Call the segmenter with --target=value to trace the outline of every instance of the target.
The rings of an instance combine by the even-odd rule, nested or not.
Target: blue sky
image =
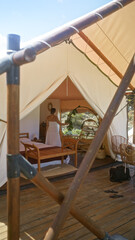
[[[0,3],[0,50],[3,45],[8,34],[12,33],[17,34],[21,36],[21,41],[27,41],[46,33],[57,27],[58,27],[87,13],[110,2],[112,0],[54,0],[1,0]]]

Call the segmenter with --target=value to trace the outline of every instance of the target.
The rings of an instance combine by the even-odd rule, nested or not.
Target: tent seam
[[[96,23],[96,24],[102,32],[111,43],[116,50],[117,48],[117,50],[121,56],[126,62],[126,63],[130,64],[129,63],[125,57],[124,57],[120,51],[111,40],[106,34],[102,28],[100,27],[98,23]]]
[[[118,88],[118,85],[113,82],[109,77],[109,76],[102,71],[98,66],[98,65],[93,62],[85,53],[81,50],[71,41],[70,43],[80,52],[90,61],[93,65],[97,67],[100,72],[105,76],[106,76],[111,83]]]

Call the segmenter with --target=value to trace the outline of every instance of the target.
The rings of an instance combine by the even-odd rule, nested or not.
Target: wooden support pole
[[[110,68],[121,80],[123,77],[123,76],[113,64],[106,58],[103,54],[95,45],[81,30],[79,33],[78,33],[81,38],[94,50],[97,54]],[[132,84],[129,84],[130,89],[133,90],[134,90],[134,86],[133,88]]]
[[[97,151],[98,151],[101,145],[107,131],[113,119],[121,101],[130,82],[135,72],[135,57],[134,55],[125,74],[113,98],[103,119],[98,131],[89,148],[86,154],[70,187],[61,206],[59,211],[54,220],[52,225],[47,232],[45,237],[44,240],[56,240],[69,212],[74,199],[79,189],[92,165],[95,159]]]
[[[15,155],[19,153],[19,67],[17,66],[12,65],[10,69],[7,73],[7,140],[8,138],[7,143],[8,148],[7,151],[9,155]],[[18,177],[9,177],[10,173],[9,171],[8,173],[7,191],[8,211],[8,240],[19,240],[19,227],[20,223],[19,219],[20,203],[20,178]],[[18,50],[20,46],[20,37],[16,35],[9,35],[8,38],[8,45],[9,45],[8,49],[11,50]],[[7,161],[11,161],[8,158]],[[13,171],[14,173],[14,168]]]
[[[100,239],[104,239],[105,237],[105,231],[101,229],[98,225],[87,216],[83,215],[85,214],[78,208],[79,207],[73,206],[70,211],[71,215],[75,218],[81,223],[89,230]],[[45,192],[47,192],[57,203],[62,204],[62,203],[64,199],[64,194],[58,191],[53,184],[51,184],[46,178],[45,179],[41,173],[37,173],[37,174],[31,181],[38,187]]]

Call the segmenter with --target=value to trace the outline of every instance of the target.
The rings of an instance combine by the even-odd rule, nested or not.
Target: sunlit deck
[[[109,167],[99,168],[95,169],[88,174],[76,198],[75,203],[80,208],[82,209],[84,213],[91,217],[99,226],[104,228],[110,235],[117,233],[125,237],[130,240],[135,239],[135,188],[133,184],[132,180],[121,183],[114,183],[110,182],[109,177]],[[32,186],[29,188],[21,189],[21,196],[20,209],[21,213],[20,226],[20,239],[25,240],[38,240],[43,239],[45,233],[49,226],[51,226],[53,220],[59,208],[58,204],[49,196],[40,191],[37,187]],[[97,238],[75,219],[70,215],[69,215],[63,227],[59,236],[59,239],[66,240],[92,240]],[[7,211],[6,194],[2,193],[0,196],[0,240],[7,240]],[[63,178],[53,182],[53,183],[58,189],[64,193],[67,191],[74,177],[69,178]],[[111,189],[118,191],[118,195],[124,195],[120,198],[110,198],[110,196],[115,194],[103,192],[106,190],[110,190]]]

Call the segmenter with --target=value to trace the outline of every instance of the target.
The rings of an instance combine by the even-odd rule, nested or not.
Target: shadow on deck
[[[105,231],[112,235],[117,233],[130,240],[135,239],[135,189],[132,180],[119,183],[110,182],[109,177],[109,169],[114,162],[110,159],[105,159],[103,160],[95,160],[93,167],[87,176],[75,199],[75,204],[86,214],[90,217],[101,227],[105,229]],[[43,238],[46,231],[51,224],[59,208],[58,204],[47,195],[42,192],[31,184],[21,188],[20,212],[21,211],[20,239],[25,240],[39,240]],[[76,220],[69,215],[60,233],[59,239],[64,240],[93,240],[97,238]],[[6,194],[1,194],[0,199],[0,240],[7,240],[7,211]],[[54,185],[61,191],[66,194],[67,191],[73,179],[72,173],[69,177],[62,176],[61,178],[52,179]],[[123,197],[117,198],[112,198],[110,197],[115,194],[104,192],[107,190],[113,190],[119,192],[117,193]]]

